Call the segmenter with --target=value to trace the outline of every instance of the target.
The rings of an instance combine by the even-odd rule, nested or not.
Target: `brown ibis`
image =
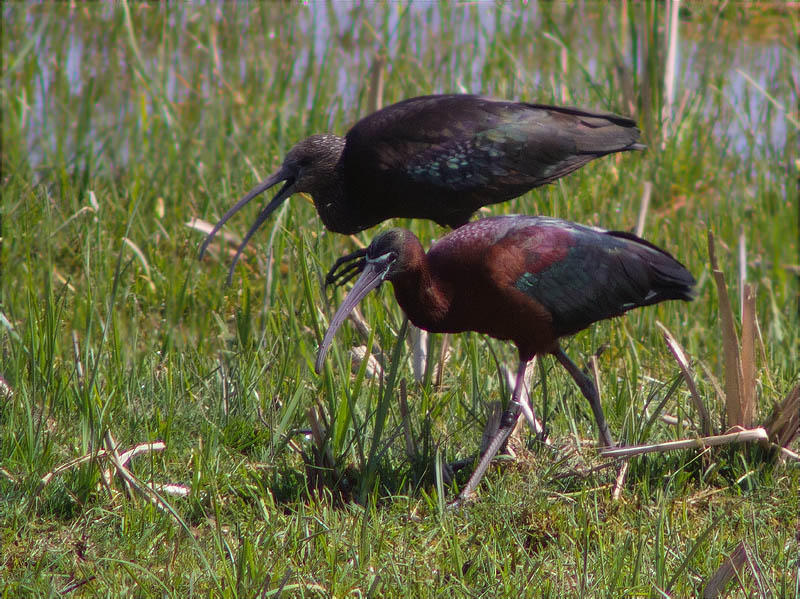
[[[377,236],[362,255],[352,256],[346,264],[340,261],[331,281],[340,283],[357,273],[361,275],[334,315],[320,347],[314,368],[320,373],[326,353],[338,328],[361,299],[387,279],[392,283],[397,302],[414,325],[431,332],[452,333],[474,331],[514,343],[520,356],[512,397],[500,427],[463,492],[462,498],[472,493],[496,452],[510,433],[520,413],[519,399],[526,364],[536,355],[551,354],[565,367],[591,405],[603,446],[613,444],[594,383],[571,360],[558,344],[560,338],[580,331],[595,322],[620,315],[632,309],[674,299],[692,300],[695,281],[687,269],[667,252],[630,233],[603,230],[549,217],[515,215],[487,218],[468,223],[438,240],[426,254],[417,238],[405,229],[391,229]]]
[[[200,248],[201,257],[213,237],[229,218],[258,195],[283,181],[281,189],[261,211],[239,246],[229,272],[228,281],[244,246],[271,213],[295,192],[309,193],[326,228],[334,232],[351,235],[393,217],[424,218],[454,228],[462,225],[482,206],[503,202],[569,174],[595,158],[617,152],[643,149],[635,122],[623,116],[574,108],[498,100],[472,95],[432,95],[408,99],[376,111],[357,122],[344,137],[330,134],[313,135],[297,143],[287,154],[281,167],[242,197],[217,223]]]

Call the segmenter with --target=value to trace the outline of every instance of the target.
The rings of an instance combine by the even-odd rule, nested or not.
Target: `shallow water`
[[[341,132],[362,113],[368,74],[378,52],[386,57],[386,102],[408,96],[444,92],[471,92],[516,99],[587,106],[645,118],[639,91],[651,81],[642,65],[651,51],[665,52],[663,39],[648,47],[645,20],[630,28],[622,11],[591,3],[540,5],[536,3],[443,5],[430,3],[370,5],[337,2],[291,5],[146,7],[131,5],[135,43],[142,56],[140,64],[124,24],[124,12],[119,6],[104,4],[76,7],[6,4],[2,10],[8,38],[4,46],[6,68],[30,38],[34,47],[14,75],[32,67],[36,72],[24,128],[31,166],[41,166],[56,152],[69,160],[87,143],[95,155],[103,152],[120,123],[160,110],[151,95],[160,93],[177,110],[196,101],[213,101],[214,95],[233,88],[242,103],[258,102],[262,86],[284,86],[285,112],[311,111],[316,101],[327,104],[327,122],[314,124]],[[786,108],[795,105],[797,71],[792,55],[786,14],[759,14],[759,22],[741,28],[739,21],[684,15],[680,27],[673,114],[683,115],[694,106],[713,123],[718,140],[744,156],[784,156],[787,137]],[[59,145],[57,129],[76,126],[67,105],[78,104],[93,85],[95,97],[87,131],[77,132]],[[130,152],[124,138],[113,140],[116,166],[128,164]],[[161,85],[144,96],[140,68]],[[7,80],[12,99],[26,94],[14,88],[16,76]],[[177,32],[174,43],[164,43],[164,29]]]

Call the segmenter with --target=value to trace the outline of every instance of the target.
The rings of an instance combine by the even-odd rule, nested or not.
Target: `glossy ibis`
[[[495,100],[472,95],[433,95],[408,99],[384,108],[358,121],[344,137],[328,134],[308,137],[291,148],[279,170],[254,187],[222,217],[201,246],[200,257],[223,224],[236,212],[261,193],[283,181],[283,186],[258,216],[239,247],[231,266],[228,281],[244,246],[269,215],[292,194],[299,192],[309,193],[325,226],[333,232],[353,235],[392,217],[425,218],[453,228],[463,225],[482,206],[506,201],[572,172],[597,157],[621,151],[643,149],[634,120],[609,113],[528,103]]]
[[[510,433],[520,413],[518,401],[527,362],[536,355],[550,353],[565,367],[590,403],[603,445],[613,445],[594,384],[559,347],[559,338],[580,331],[596,321],[618,316],[631,309],[673,299],[690,300],[693,296],[694,277],[665,251],[630,233],[601,230],[554,218],[516,215],[482,219],[460,227],[434,244],[426,255],[418,239],[408,230],[393,229],[376,236],[363,256],[355,256],[331,278],[339,283],[358,272],[362,273],[332,319],[319,350],[315,366],[319,373],[327,350],[338,328],[357,303],[385,280],[391,280],[398,303],[412,323],[427,331],[449,333],[475,331],[515,343],[520,356],[513,395],[500,428],[461,495],[470,495],[496,452]]]

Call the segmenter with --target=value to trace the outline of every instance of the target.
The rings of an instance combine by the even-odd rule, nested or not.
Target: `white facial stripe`
[[[381,263],[385,262],[385,267],[383,271],[380,275],[380,279],[383,280],[387,274],[393,262],[390,258],[392,252],[388,252],[384,254],[375,258],[370,258],[366,255],[365,258],[367,263]]]
[[[380,262],[387,259],[390,256],[391,252],[388,252],[384,254],[375,258],[371,258],[367,256],[366,255],[366,260],[368,263],[373,262]]]

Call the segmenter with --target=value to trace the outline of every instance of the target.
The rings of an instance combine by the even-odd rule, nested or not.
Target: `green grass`
[[[475,334],[455,336],[441,386],[413,383],[407,346],[394,343],[404,320],[388,288],[361,304],[390,374],[383,382],[350,372],[349,347],[363,342],[351,326],[342,327],[321,377],[312,372],[317,346],[342,292],[323,294],[323,272],[354,243],[324,230],[309,201],[296,196],[257,234],[230,287],[223,286],[231,254],[214,249],[202,263],[195,258],[202,235],[184,225],[195,216],[213,222],[258,179],[275,169],[292,144],[312,132],[342,132],[367,112],[368,72],[377,54],[386,58],[384,104],[419,94],[458,91],[593,107],[634,115],[643,124],[648,151],[601,159],[556,184],[491,209],[491,213],[542,213],[629,231],[635,224],[644,182],[654,183],[645,237],[673,252],[699,279],[697,301],[659,305],[593,327],[567,342],[567,352],[582,366],[598,350],[604,405],[613,434],[625,442],[659,442],[693,434],[658,420],[661,413],[696,419],[692,402],[654,322],[663,321],[695,360],[700,390],[719,428],[725,411],[710,378],[724,376],[717,299],[708,264],[705,232],[714,230],[720,262],[735,297],[739,232],[747,239],[747,279],[756,285],[762,347],[758,347],[758,423],[800,378],[800,298],[798,294],[797,115],[797,13],[738,5],[722,9],[692,4],[683,9],[675,123],[663,123],[664,7],[648,2],[606,11],[584,4],[308,6],[3,5],[0,376],[13,393],[0,396],[0,588],[7,596],[136,597],[419,596],[694,597],[739,542],[747,543],[759,580],[747,568],[728,588],[734,597],[798,595],[796,524],[799,468],[770,462],[758,447],[635,457],[619,501],[611,500],[614,467],[581,477],[577,473],[599,463],[591,444],[577,442],[594,438],[592,412],[565,372],[546,358],[547,386],[532,390],[537,409],[546,416],[554,449],[531,443],[515,464],[489,471],[476,504],[446,512],[432,465],[475,453],[490,404],[505,392],[496,364],[515,365],[513,347]],[[165,495],[171,514],[101,478],[110,463],[96,456],[109,430],[122,448],[162,439],[167,450],[132,458],[131,471],[143,482],[183,484],[192,490],[187,498]],[[328,423],[328,456],[323,459],[301,433],[314,406]],[[406,454],[398,397],[404,381],[417,456]],[[427,244],[444,232],[431,222],[404,222]],[[42,476],[72,459],[94,453],[95,458],[40,485]],[[258,209],[252,205],[225,228],[243,235]],[[431,355],[438,354],[441,336],[431,336]],[[380,227],[357,236],[366,244]]]

